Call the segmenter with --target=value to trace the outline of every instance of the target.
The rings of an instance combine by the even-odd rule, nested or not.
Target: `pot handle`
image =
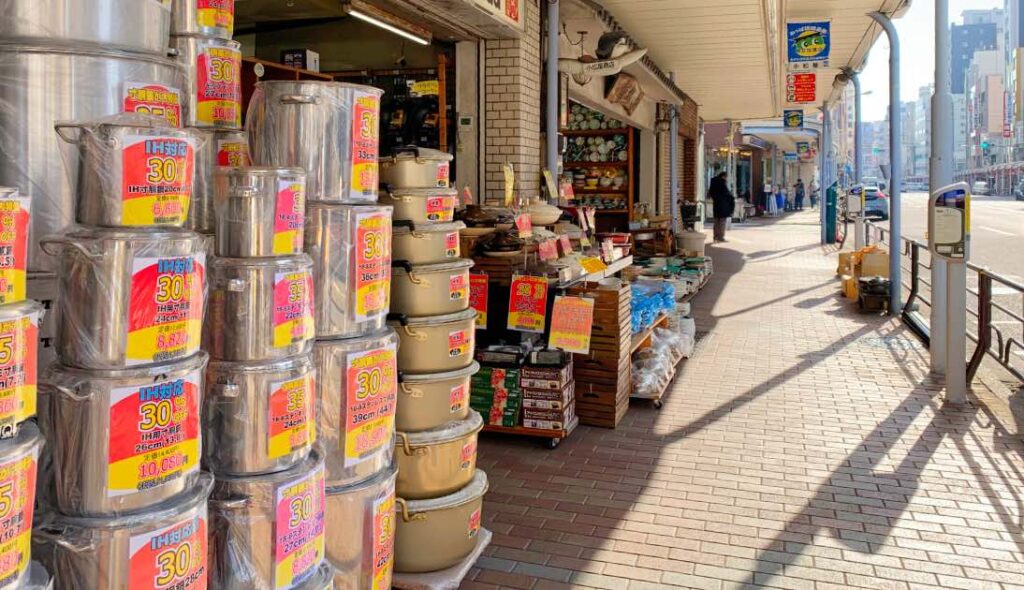
[[[419,399],[424,397],[423,391],[419,388],[413,387],[406,383],[400,381],[400,385],[402,392],[407,394],[411,397],[415,399]]]
[[[58,122],[54,124],[54,128],[58,136],[64,141],[70,144],[78,144],[81,139],[81,134],[86,128],[85,124],[70,122]]]
[[[51,256],[59,256],[65,247],[73,247],[86,257],[95,259],[102,258],[103,254],[100,252],[95,252],[80,243],[61,236],[46,236],[40,240],[40,248],[47,254]]]
[[[92,396],[79,393],[68,386],[51,383],[42,384],[42,382],[39,387],[52,389],[76,402],[83,402],[91,400]]]
[[[387,319],[392,321],[396,321],[400,323],[403,327],[408,325],[408,317],[406,314],[397,312],[392,312],[387,314]]]
[[[422,513],[409,514],[407,502],[402,498],[395,497],[395,502],[400,508],[403,521],[408,522],[417,521],[426,519],[426,515]]]
[[[391,264],[392,268],[400,268],[402,269],[411,276],[413,272],[413,267],[410,261],[404,260],[392,260]]]
[[[420,151],[420,147],[413,145],[406,146],[397,146],[392,149],[392,155],[395,156],[406,153],[412,153],[417,160],[421,159]]]
[[[279,102],[283,104],[319,104],[320,101],[319,97],[307,95],[293,94],[288,95],[284,95],[280,97]]]
[[[396,431],[396,437],[400,440],[402,448],[407,456],[411,456],[416,455],[420,456],[428,454],[428,448],[420,446],[421,447],[414,447],[409,443],[407,434],[400,431]]]
[[[419,342],[425,342],[428,338],[427,334],[422,332],[418,332],[414,330],[407,325],[403,325],[402,328],[406,335],[411,338]]]
[[[55,525],[47,525],[45,524],[36,528],[32,532],[33,536],[38,536],[77,555],[87,552],[95,552],[97,548],[95,542],[91,538],[90,540],[78,539],[77,542],[68,540],[67,533],[72,530],[78,530],[77,527],[64,525],[58,530]]]
[[[232,398],[238,398],[240,391],[238,384],[222,383],[215,383],[210,385],[214,391],[218,392],[221,397]]]

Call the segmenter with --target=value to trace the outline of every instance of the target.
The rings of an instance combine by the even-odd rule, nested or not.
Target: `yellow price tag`
[[[580,260],[582,268],[589,274],[604,271],[609,267],[598,257],[587,257]]]

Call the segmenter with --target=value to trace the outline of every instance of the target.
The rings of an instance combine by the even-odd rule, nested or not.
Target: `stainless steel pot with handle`
[[[197,151],[202,149],[199,138],[193,130],[164,127],[165,119],[153,116],[130,114],[106,122],[92,123],[57,123],[54,128],[63,140],[77,146],[79,152],[77,222],[86,225],[112,227],[150,227],[157,226],[182,227],[186,221],[192,197]]]
[[[465,229],[465,223],[458,222],[424,226],[396,226],[393,230],[393,240],[392,259],[397,260],[403,260],[415,265],[434,264],[460,260],[460,230]]]
[[[453,159],[452,154],[432,149],[413,146],[405,146],[394,149],[391,157],[381,159],[381,182],[392,187],[409,188],[448,188],[450,184],[450,164]]]
[[[217,168],[215,176],[215,207],[217,256],[240,258],[287,256],[302,254],[305,216],[305,172],[297,168],[240,167],[235,168]]]
[[[304,255],[275,258],[214,258],[210,265],[210,296],[209,317],[203,332],[204,349],[216,360],[246,362],[277,360],[309,353],[314,338],[312,261]]]
[[[384,91],[371,87],[337,82],[317,81],[262,81],[257,84],[250,102],[246,120],[246,127],[250,135],[254,161],[259,165],[270,166],[299,167],[308,172],[308,194],[310,200],[339,201],[354,203],[376,203],[379,180],[378,159],[380,98]]]
[[[452,421],[462,420],[468,417],[470,410],[470,395],[471,377],[479,371],[480,365],[474,360],[468,367],[447,372],[420,374],[399,373],[398,409],[396,415],[396,427],[398,431],[408,433],[424,431],[439,427]]]
[[[471,481],[476,469],[477,445],[478,434],[483,427],[482,415],[475,411],[469,413],[466,419],[452,422],[430,430],[413,433],[398,432],[395,455],[399,473],[396,485],[396,494],[408,500],[437,498],[454,492],[464,487]]]
[[[33,556],[41,560],[54,576],[56,588],[63,590],[123,590],[134,587],[132,581],[142,574],[150,585],[153,575],[160,574],[170,588],[179,583],[181,588],[200,589],[209,574],[207,540],[209,530],[207,518],[207,500],[213,485],[213,477],[203,472],[196,483],[183,493],[142,513],[109,518],[88,518],[70,517],[54,513],[45,516],[33,531]],[[170,572],[167,567],[170,556],[183,566]]]
[[[314,373],[311,359],[308,354],[284,360],[261,363],[212,362],[208,367],[204,401],[204,465],[214,473],[236,476],[278,472],[293,467],[308,455],[316,440]]]
[[[193,35],[176,35],[171,38],[172,46],[180,63],[188,67],[191,74],[188,81],[186,120],[187,126],[229,129],[239,129],[242,123],[241,68],[241,46],[238,41]]]
[[[63,514],[77,516],[111,516],[142,511],[184,492],[195,484],[199,475],[202,440],[200,428],[200,408],[207,354],[200,353],[190,358],[158,367],[115,371],[87,371],[52,364],[40,379],[40,426],[50,442],[56,505]]]
[[[185,70],[172,60],[135,53],[117,52],[86,45],[54,45],[38,46],[0,42],[0,104],[4,105],[0,113],[0,185],[17,187],[32,201],[32,211],[28,267],[29,271],[54,272],[58,261],[43,254],[39,245],[42,237],[73,224],[76,210],[78,162],[75,158],[62,165],[64,144],[52,128],[57,121],[90,121],[123,112],[142,112],[164,115],[171,126],[181,126]],[[125,0],[125,4],[154,4],[153,0]],[[84,7],[94,2],[75,3]]]
[[[100,47],[162,55],[166,54],[171,16],[169,3],[157,0],[0,0],[0,39],[29,43],[86,43]]]
[[[80,228],[60,237],[45,238],[41,243],[48,254],[59,257],[57,335],[57,351],[63,363],[70,366],[98,370],[118,369],[163,363],[191,356],[199,350],[206,290],[206,240],[195,233],[169,228],[157,230]]]
[[[409,317],[402,314],[390,314],[388,324],[395,329],[399,336],[401,344],[398,356],[398,365],[404,374],[418,374],[454,371],[470,366],[473,362],[475,350],[476,310],[470,309],[465,311],[440,316],[418,317]]]
[[[325,506],[324,461],[322,452],[316,447],[304,460],[289,470],[254,476],[218,476],[210,499],[211,533],[211,587],[227,590],[271,590],[279,588],[292,588],[307,579],[315,577],[324,559],[325,545]]]
[[[351,485],[366,480],[387,469],[393,458],[397,379],[396,357],[398,339],[393,330],[386,330],[366,337],[340,340],[317,340],[314,350],[314,361],[317,374],[318,434],[326,450],[327,484],[332,487]]]
[[[305,250],[314,260],[314,273],[317,337],[322,338],[351,338],[378,332],[384,328],[386,315],[390,307],[392,232],[391,207],[321,202],[309,202],[306,210]]]
[[[380,194],[380,203],[393,206],[395,211],[394,216],[396,221],[408,222],[417,225],[425,225],[441,223],[449,223],[453,221],[458,199],[458,193],[455,189],[386,187]]]
[[[470,307],[469,290],[469,282],[470,269],[474,264],[472,260],[460,259],[454,261],[435,264],[411,264],[405,261],[393,260],[392,298],[391,311],[398,313],[419,317],[449,314],[466,310]]]
[[[28,423],[19,432],[16,438],[0,441],[0,485],[4,509],[0,514],[0,530],[4,531],[5,547],[0,572],[6,588],[23,588],[31,584],[30,580],[33,576],[31,572],[29,546],[37,486],[37,475],[44,439],[34,424]]]
[[[234,23],[234,0],[174,0],[171,27],[171,35],[194,35],[229,39],[233,37]]]
[[[396,499],[396,510],[397,524],[395,550],[395,573],[418,573],[438,571],[457,564],[471,554],[476,547],[480,529],[483,497],[489,487],[485,471],[477,470],[471,482],[464,488],[452,494],[435,499],[415,500]]]
[[[185,227],[194,231],[205,234],[214,234],[216,230],[214,196],[214,185],[215,173],[218,168],[226,166],[234,167],[250,165],[247,133],[237,130],[192,128],[192,132],[202,138],[201,148],[197,150],[192,201]]]
[[[360,590],[368,588],[391,588],[395,525],[395,481],[397,472],[393,466],[378,475],[362,483],[344,487],[328,487],[326,491],[326,514],[327,518],[326,553],[328,560],[335,568],[334,583],[337,590]]]

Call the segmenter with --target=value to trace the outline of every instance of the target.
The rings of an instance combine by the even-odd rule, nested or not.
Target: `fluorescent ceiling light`
[[[364,2],[351,1],[345,4],[345,12],[351,16],[412,41],[422,45],[430,45],[430,32],[425,29],[420,29],[409,23],[407,27],[400,26],[406,22],[396,16],[386,12]],[[412,30],[423,33],[416,35]]]

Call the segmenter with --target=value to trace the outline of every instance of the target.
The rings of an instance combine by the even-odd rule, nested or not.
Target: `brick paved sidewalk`
[[[495,532],[495,540],[463,586],[468,589],[645,588],[1024,588],[1024,450],[1013,417],[995,397],[977,386],[971,404],[959,409],[942,408],[939,384],[927,378],[927,352],[895,321],[855,313],[849,303],[839,299],[835,256],[819,247],[814,212],[758,223],[731,231],[729,243],[711,250],[718,274],[694,304],[700,330],[710,331],[660,411],[645,403],[634,403],[619,430],[582,428],[553,452],[534,441],[485,436],[480,448],[480,466],[490,474],[491,486],[485,505],[485,525]]]

